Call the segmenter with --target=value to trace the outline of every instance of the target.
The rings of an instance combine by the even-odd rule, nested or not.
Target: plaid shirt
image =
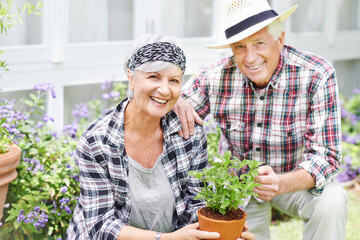
[[[255,89],[251,81],[238,70],[233,56],[224,59],[210,66],[187,82],[183,88],[183,97],[193,105],[202,118],[211,113],[228,142],[232,154],[241,159],[256,159],[272,167],[276,173],[283,173],[302,168],[311,174],[316,182],[315,187],[309,191],[318,196],[322,191],[324,186],[332,180],[338,171],[341,157],[341,125],[337,82],[334,69],[328,61],[316,55],[295,49],[289,46],[284,46],[280,56],[279,63],[267,87],[259,90]]]
[[[124,144],[124,112],[129,100],[125,99],[114,110],[94,121],[88,129],[84,132],[77,148],[77,157],[80,173],[80,182],[81,192],[79,201],[75,209],[72,220],[67,230],[67,239],[117,239],[121,229],[129,223],[131,208],[131,200],[129,192],[128,175],[128,162]],[[176,114],[172,110],[161,119],[163,131],[163,145],[164,157],[161,161],[171,186],[175,199],[177,218],[174,225],[176,229],[197,221],[196,211],[205,204],[199,200],[193,200],[199,189],[200,183],[196,178],[188,176],[188,171],[202,169],[207,166],[207,149],[206,136],[201,126],[196,126],[195,134],[187,140],[180,137],[177,133],[181,128],[181,124]]]

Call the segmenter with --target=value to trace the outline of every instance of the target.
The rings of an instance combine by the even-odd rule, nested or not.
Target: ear
[[[130,89],[133,91],[134,91],[134,82],[133,78],[134,78],[133,74],[131,74],[131,72],[128,68],[127,72],[127,76],[129,84]]]
[[[282,31],[282,32],[279,38],[278,37],[279,45],[279,49],[281,50],[283,48],[285,40],[285,31]]]

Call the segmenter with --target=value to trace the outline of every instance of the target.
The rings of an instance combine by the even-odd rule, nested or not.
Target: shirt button
[[[256,150],[258,152],[261,150],[260,147],[257,147]]]
[[[262,127],[262,123],[257,123],[257,127]]]
[[[260,100],[263,101],[264,100],[264,96],[260,96]]]

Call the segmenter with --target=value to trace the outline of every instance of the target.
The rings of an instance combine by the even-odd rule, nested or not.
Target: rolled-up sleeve
[[[90,239],[117,239],[121,230],[125,223],[119,216],[121,215],[116,208],[114,194],[109,174],[107,170],[107,163],[103,154],[98,150],[100,149],[97,142],[93,137],[87,138],[89,139],[82,138],[79,143],[77,150],[77,156],[79,167],[81,192],[79,201],[82,207],[82,212],[85,219],[86,228]]]
[[[307,119],[307,130],[304,137],[305,145],[304,161],[297,166],[304,169],[310,173],[315,180],[315,187],[309,190],[316,195],[321,194],[321,193],[325,185],[331,181],[332,181],[339,169],[341,154],[341,120],[340,116],[338,87],[337,85],[335,73],[333,73],[327,80],[323,80],[324,85],[319,85],[314,91],[309,100],[309,113]]]

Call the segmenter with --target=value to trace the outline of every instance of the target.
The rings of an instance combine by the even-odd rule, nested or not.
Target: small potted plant
[[[3,215],[3,210],[6,199],[8,188],[9,183],[17,177],[17,173],[16,169],[20,162],[21,154],[21,150],[16,144],[12,143],[12,137],[10,137],[7,129],[2,125],[6,120],[5,118],[0,120],[0,221]]]
[[[257,169],[262,163],[255,160],[241,160],[231,156],[231,152],[227,151],[224,155],[215,154],[215,160],[209,160],[210,166],[202,171],[190,171],[189,174],[203,182],[204,185],[201,187],[201,191],[197,194],[196,199],[200,199],[205,200],[206,206],[198,210],[198,218],[201,230],[221,233],[219,239],[236,239],[240,237],[246,218],[246,212],[238,207],[243,204],[245,199],[251,196],[256,196],[253,190],[256,186],[260,186],[260,184],[255,182],[255,178],[258,174]],[[239,175],[240,169],[247,167],[247,173]]]

